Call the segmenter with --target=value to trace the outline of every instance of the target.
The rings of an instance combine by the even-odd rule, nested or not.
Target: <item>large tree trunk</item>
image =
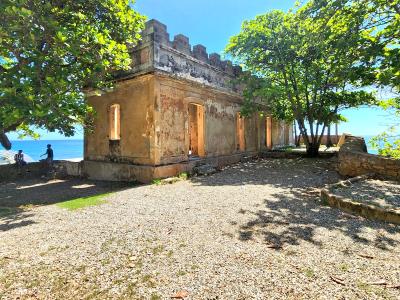
[[[319,154],[319,150],[320,144],[317,142],[313,142],[308,145],[306,149],[307,153],[306,151],[308,157],[317,157]]]
[[[10,150],[12,145],[10,141],[4,131],[0,130],[0,143],[6,150]]]
[[[319,129],[319,125],[315,128],[316,127],[310,125],[310,131],[311,135],[309,136],[306,128],[303,122],[298,121],[301,135],[306,146],[306,153],[308,157],[317,157],[319,154],[319,150],[321,143],[322,138],[324,134],[326,126],[324,123],[321,132],[319,132],[318,127]]]
[[[298,147],[300,146],[300,141],[301,133],[299,136],[297,133],[297,126],[296,121],[293,121],[294,130],[295,134],[295,146]]]
[[[333,146],[332,140],[331,137],[331,124],[329,124],[327,128],[327,136],[326,147],[328,147],[329,148]]]

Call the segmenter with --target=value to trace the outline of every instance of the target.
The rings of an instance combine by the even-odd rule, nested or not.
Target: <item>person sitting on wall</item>
[[[52,166],[53,163],[53,159],[54,155],[53,149],[52,149],[50,144],[48,144],[47,147],[47,149],[45,153],[41,155],[41,157],[47,155],[46,159],[44,161],[49,165],[47,166]]]
[[[25,160],[24,159],[24,155],[22,150],[18,150],[18,152],[19,153],[15,154],[14,159],[17,166],[20,167],[25,166],[27,164]]]

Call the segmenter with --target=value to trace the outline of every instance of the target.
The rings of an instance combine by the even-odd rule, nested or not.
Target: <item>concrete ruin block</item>
[[[220,55],[216,53],[213,53],[209,55],[209,58],[210,64],[216,67],[220,68],[221,66],[221,59]]]
[[[223,61],[222,64],[224,71],[230,75],[234,76],[234,71],[233,66],[231,61]]]
[[[147,35],[153,35],[154,42],[158,42],[162,44],[168,45],[169,43],[169,35],[167,31],[167,26],[164,24],[154,19],[147,21],[145,28],[142,35],[144,36]]]
[[[193,169],[194,173],[198,175],[199,176],[208,176],[213,174],[217,172],[217,169],[210,165],[206,164],[204,165],[198,166]]]
[[[208,61],[208,54],[205,46],[198,44],[200,45],[195,45],[193,48],[193,55],[195,58],[199,60],[207,63]]]
[[[179,34],[174,37],[173,46],[173,48],[179,51],[188,55],[191,55],[191,47],[189,43],[189,38],[181,34]]]

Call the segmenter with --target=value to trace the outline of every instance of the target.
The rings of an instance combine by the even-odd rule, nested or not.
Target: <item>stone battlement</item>
[[[182,34],[175,35],[173,40],[170,40],[170,36],[167,30],[167,26],[157,20],[154,19],[147,22],[145,29],[142,34],[144,38],[146,35],[148,41],[148,38],[152,39],[156,42],[161,44],[172,48],[178,51],[194,58],[217,68],[233,76],[237,76],[242,71],[240,66],[233,66],[231,61],[223,61],[218,53],[214,53],[208,54],[205,46],[200,44],[194,45],[192,49],[192,47],[188,37]]]
[[[231,61],[222,60],[219,54],[215,53],[208,54],[205,46],[199,44],[192,47],[189,38],[182,34],[178,34],[171,40],[165,24],[153,19],[147,22],[145,28],[142,33],[142,39],[138,45],[132,49],[132,68],[129,75],[139,75],[148,72],[162,72],[175,77],[196,82],[202,84],[227,91],[237,93],[239,89],[232,84],[232,80],[241,74],[242,70],[240,66],[233,66]]]

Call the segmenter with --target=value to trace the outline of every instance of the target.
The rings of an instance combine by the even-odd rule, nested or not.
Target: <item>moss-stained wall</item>
[[[155,155],[159,164],[173,163],[187,160],[189,148],[189,124],[188,107],[191,102],[204,106],[204,129],[205,153],[206,157],[210,157],[234,154],[238,152],[236,148],[236,113],[240,111],[240,107],[241,99],[235,96],[219,92],[208,87],[203,87],[191,84],[184,81],[180,81],[164,76],[158,76],[156,85],[158,88],[157,114],[155,119],[156,139],[156,145],[159,153]],[[257,123],[257,117],[246,119],[246,151],[257,151],[258,140]]]
[[[94,124],[94,131],[86,134],[85,139],[85,160],[105,160],[143,164],[150,164],[154,163],[154,158],[152,149],[154,146],[154,99],[154,76],[148,75],[118,83],[115,89],[111,92],[106,93],[101,96],[91,96],[88,100],[95,110],[96,114]],[[121,113],[121,138],[119,142],[109,141],[109,107],[113,104],[119,104]]]
[[[145,165],[164,165],[187,161],[190,147],[189,122],[189,104],[193,103],[204,106],[204,157],[213,157],[230,155],[240,153],[237,147],[238,142],[236,116],[241,107],[241,99],[238,95],[221,92],[215,89],[195,84],[159,73],[145,75],[118,83],[114,90],[99,96],[89,97],[89,103],[94,107],[96,114],[93,132],[86,134],[85,143],[85,160],[124,162]],[[245,151],[251,153],[266,150],[266,118],[256,114],[245,118]],[[121,141],[109,141],[109,107],[114,104],[119,104],[121,113]],[[285,133],[288,129],[283,122],[274,121],[272,123],[272,140],[274,146],[285,145]]]

